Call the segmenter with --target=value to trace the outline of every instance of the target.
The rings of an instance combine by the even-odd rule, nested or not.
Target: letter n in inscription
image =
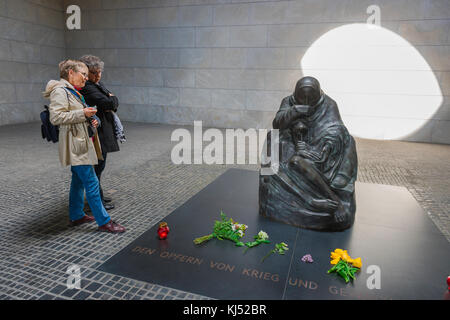
[[[307,288],[308,284],[308,281],[304,281],[300,279],[299,278],[299,283],[298,285],[299,287],[302,286],[305,288]]]

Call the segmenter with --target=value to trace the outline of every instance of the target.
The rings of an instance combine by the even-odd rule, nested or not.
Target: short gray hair
[[[92,55],[83,55],[79,60],[86,64],[90,72],[93,72],[98,70],[103,71],[104,67],[104,63],[101,59],[96,56]]]
[[[86,66],[84,62],[77,60],[68,59],[61,61],[59,64],[60,77],[63,79],[68,80],[69,72],[71,70],[76,71],[80,71],[80,69],[85,68],[86,68]]]

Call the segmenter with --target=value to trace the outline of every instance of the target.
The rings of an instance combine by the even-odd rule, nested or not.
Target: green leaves
[[[285,251],[286,251],[290,250],[288,249],[288,245],[286,243],[282,242],[280,243],[275,245],[275,249],[276,253],[283,255],[284,255]]]
[[[250,248],[258,245],[262,243],[267,243],[267,244],[271,242],[268,240],[262,240],[258,239],[258,240],[251,242],[246,242],[245,245]]]
[[[194,243],[197,244],[197,245],[210,240],[210,239],[214,237],[214,236],[215,235],[211,234],[209,235],[208,235],[194,239]]]
[[[228,218],[222,210],[221,209],[220,215],[223,222],[225,222],[229,219]]]
[[[192,241],[197,245],[208,241],[213,238],[217,238],[218,240],[222,240],[226,239],[234,242],[236,246],[241,247],[245,246],[247,247],[244,252],[250,248],[258,245],[262,243],[270,243],[268,234],[261,229],[258,234],[254,236],[255,241],[247,242],[245,244],[240,240],[244,237],[246,229],[249,227],[244,224],[240,224],[227,217],[223,211],[220,212],[221,220],[214,221],[214,230],[212,234],[197,238]],[[273,253],[277,253],[281,255],[285,255],[285,251],[289,250],[287,244],[283,242],[276,244],[274,249],[269,252],[269,254],[264,257],[261,262],[271,254]]]
[[[286,251],[290,250],[289,249],[287,244],[283,242],[277,244],[275,244],[275,248],[268,253],[261,261],[262,262],[270,255],[273,253],[277,253],[281,255],[284,255]]]
[[[262,230],[258,233],[258,234],[254,236],[255,241],[246,243],[244,244],[248,247],[244,250],[244,253],[250,248],[254,247],[262,243],[270,243],[268,234]]]
[[[361,269],[354,267],[353,268],[350,264],[343,260],[340,260],[337,264],[327,271],[327,273],[331,273],[334,272],[336,273],[344,279],[347,284],[351,279],[355,279],[355,273],[359,271]]]
[[[221,240],[227,239],[233,241],[238,246],[243,246],[245,245],[239,240],[244,236],[247,226],[243,224],[239,224],[232,219],[227,217],[223,211],[220,212],[221,219],[220,221],[216,220],[214,224],[214,232],[210,235],[194,239],[194,244],[199,244],[214,238]]]

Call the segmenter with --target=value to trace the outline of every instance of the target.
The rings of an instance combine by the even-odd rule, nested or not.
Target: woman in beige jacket
[[[97,120],[89,119],[96,114],[96,109],[87,106],[83,97],[78,90],[84,87],[88,74],[88,67],[80,61],[74,60],[65,60],[59,64],[61,80],[50,80],[47,85],[43,96],[50,99],[49,111],[51,124],[59,126],[59,158],[63,166],[71,165],[72,177],[69,199],[69,216],[73,225],[78,225],[96,220],[100,230],[115,233],[124,232],[125,228],[111,220],[102,203],[99,190],[99,183],[93,167],[98,163],[98,159],[102,159],[100,143],[95,128],[99,125]],[[84,203],[84,191],[86,191],[86,197],[94,217],[87,216],[83,211]],[[89,135],[89,122],[91,123],[93,136]]]

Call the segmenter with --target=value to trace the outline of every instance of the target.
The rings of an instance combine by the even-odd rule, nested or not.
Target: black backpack
[[[50,121],[49,107],[46,105],[44,106],[45,110],[40,113],[41,123],[42,121],[41,128],[42,139],[47,139],[47,141],[51,141],[54,143],[58,142],[59,134],[59,127],[53,125]]]

